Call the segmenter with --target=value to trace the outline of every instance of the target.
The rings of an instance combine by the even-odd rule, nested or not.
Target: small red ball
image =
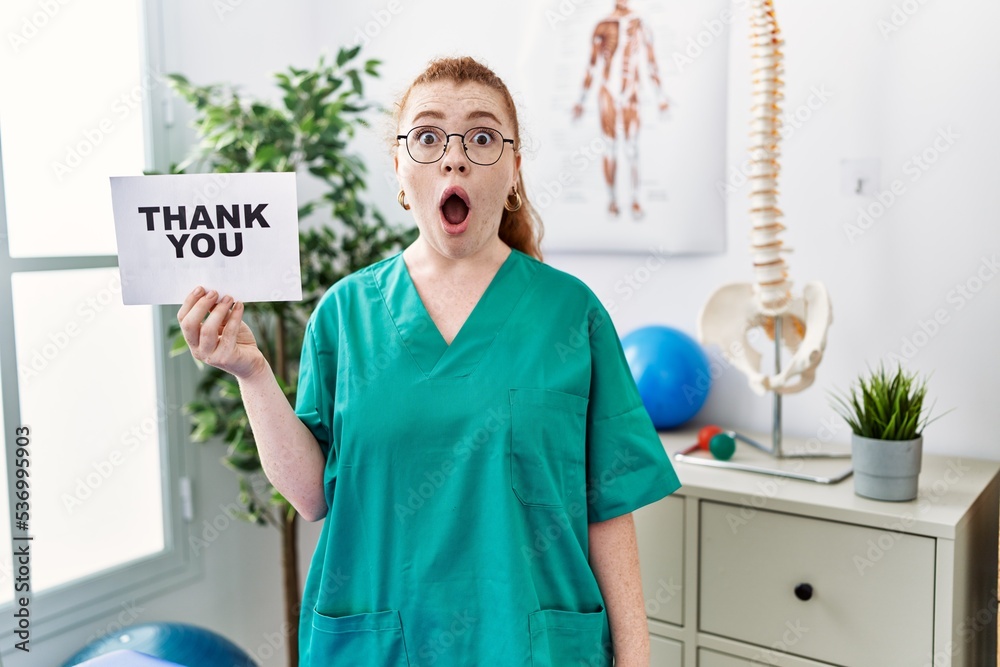
[[[712,438],[716,435],[723,432],[723,429],[716,425],[706,425],[699,430],[698,437],[698,447],[707,451],[710,449],[710,443]]]

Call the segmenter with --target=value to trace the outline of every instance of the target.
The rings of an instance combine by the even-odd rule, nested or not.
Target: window
[[[3,508],[0,537],[9,546],[12,537],[26,534],[11,523],[15,501],[14,428],[30,428],[29,462],[32,641],[36,641],[192,574],[183,519],[175,506],[180,472],[179,447],[168,447],[167,434],[186,433],[164,338],[169,309],[122,305],[108,177],[139,174],[154,166],[154,110],[157,31],[145,28],[161,24],[145,14],[159,12],[159,3],[133,0],[75,3],[10,0],[0,5],[0,20],[7,43],[0,47],[0,281],[0,416],[7,456],[0,466]],[[11,548],[0,548],[0,617],[12,619],[13,597]],[[14,650],[9,620],[2,622],[3,651]]]

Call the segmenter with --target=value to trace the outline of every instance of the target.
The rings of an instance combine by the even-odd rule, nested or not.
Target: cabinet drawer
[[[636,530],[644,597],[647,616],[654,619],[678,625],[683,625],[683,564],[684,530],[684,497],[669,496],[633,511]]]
[[[932,538],[719,503],[702,501],[700,509],[700,629],[784,652],[853,667],[924,664],[932,657],[935,543]]]
[[[698,667],[750,667],[753,663],[748,659],[728,655],[705,649],[699,649],[698,654]]]
[[[784,667],[829,667],[828,663],[820,663],[792,656],[779,655],[770,651],[756,655],[751,658],[740,657],[718,652],[708,649],[699,649],[697,667],[761,667],[765,666]]]
[[[650,667],[682,667],[683,663],[683,648],[680,642],[655,635],[650,635]]]

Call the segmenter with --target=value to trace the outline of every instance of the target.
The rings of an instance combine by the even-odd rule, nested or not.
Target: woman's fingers
[[[198,286],[185,298],[177,314],[177,320],[182,323],[184,318],[192,308],[199,298],[204,295],[205,291],[203,287]]]
[[[232,296],[226,295],[222,297],[214,290],[207,292],[200,285],[186,297],[177,315],[181,330],[193,356],[200,361],[237,375],[248,372],[255,362],[252,354],[243,349],[240,342],[241,332],[247,331],[250,344],[256,344],[242,320],[245,309],[243,302],[236,302]]]
[[[207,361],[209,356],[213,354],[217,348],[223,322],[233,301],[232,297],[226,295],[215,304],[207,318],[201,325],[201,329],[199,337],[198,349],[203,359]],[[197,306],[192,312],[196,312]]]
[[[215,304],[219,294],[213,290],[196,299],[190,309],[181,318],[179,313],[180,326],[185,339],[192,351],[199,350],[201,327],[206,315]]]
[[[223,328],[218,347],[221,353],[228,355],[233,353],[236,348],[237,336],[242,322],[243,306],[242,302],[236,302],[227,316],[227,320]]]

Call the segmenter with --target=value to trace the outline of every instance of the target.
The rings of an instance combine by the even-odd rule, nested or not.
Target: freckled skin
[[[507,143],[497,164],[487,166],[471,163],[462,149],[460,138],[452,136],[445,156],[435,163],[421,165],[410,158],[402,140],[393,159],[395,170],[420,233],[418,239],[404,251],[403,256],[419,294],[443,338],[450,344],[511,249],[499,239],[499,227],[505,201],[517,183],[521,156]],[[463,133],[472,128],[481,126],[495,128],[506,138],[515,139],[513,123],[503,104],[500,94],[479,83],[457,84],[449,81],[418,85],[411,91],[406,108],[401,111],[398,134],[404,134],[417,125],[436,125],[449,133]],[[460,235],[450,235],[440,226],[440,195],[451,185],[460,185],[471,198],[468,229]],[[497,118],[469,117],[473,112],[488,112]],[[438,113],[443,117],[420,116],[425,112]]]
[[[451,137],[446,155],[434,164],[419,164],[409,158],[404,143],[400,141],[394,159],[395,170],[420,233],[422,247],[420,254],[434,252],[441,258],[424,257],[445,266],[451,265],[446,261],[473,258],[479,253],[496,251],[499,241],[498,232],[505,199],[517,183],[521,158],[507,143],[498,163],[488,166],[477,165],[469,161],[462,150],[459,137]],[[504,107],[500,94],[480,84],[472,83],[435,82],[414,87],[400,119],[399,134],[404,134],[416,125],[427,124],[439,126],[449,133],[462,133],[475,126],[495,127],[506,138],[515,139],[513,125]],[[439,198],[444,189],[451,184],[461,185],[471,198],[470,224],[467,232],[452,238],[441,227],[439,221]],[[466,119],[468,113],[484,110],[498,117],[499,123],[489,118]],[[443,113],[444,118],[418,117],[424,110]]]

